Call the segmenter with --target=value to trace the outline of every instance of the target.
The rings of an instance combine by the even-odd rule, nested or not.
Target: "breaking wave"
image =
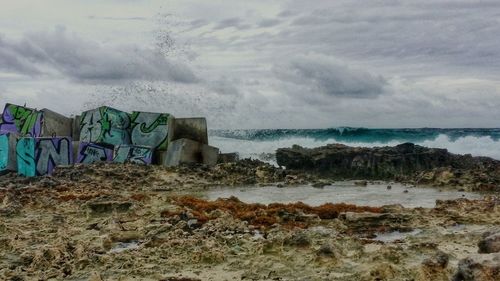
[[[344,128],[318,129],[277,129],[255,130],[210,130],[210,143],[219,147],[222,152],[238,152],[242,158],[248,157],[268,160],[269,154],[275,152],[277,148],[289,147],[295,144],[305,147],[317,147],[332,143],[339,143],[354,146],[372,147],[377,146],[392,146],[406,142],[410,142],[428,147],[445,148],[452,153],[463,154],[471,154],[475,156],[487,156],[500,160],[500,128],[488,129],[435,129],[431,128],[413,129],[374,129],[342,127]]]

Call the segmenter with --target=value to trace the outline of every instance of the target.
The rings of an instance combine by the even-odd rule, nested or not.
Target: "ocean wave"
[[[231,131],[227,130],[210,131],[210,140],[212,144],[220,148],[222,152],[238,152],[242,158],[268,158],[265,154],[274,153],[278,148],[289,147],[295,144],[309,148],[321,146],[332,143],[339,143],[351,146],[363,147],[392,146],[406,142],[410,142],[427,147],[446,148],[449,152],[459,154],[470,154],[474,156],[487,156],[500,160],[500,129],[494,129],[385,129],[381,129],[374,134],[373,129],[364,129],[371,132],[348,128],[340,134],[338,129],[319,130],[241,130]],[[334,130],[338,133],[333,133]]]

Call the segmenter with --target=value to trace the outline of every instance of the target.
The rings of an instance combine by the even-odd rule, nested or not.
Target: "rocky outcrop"
[[[500,254],[494,254],[474,255],[460,261],[458,265],[458,269],[455,275],[452,280],[455,281],[493,281],[500,280]]]
[[[500,231],[495,233],[488,232],[484,234],[483,233],[483,238],[478,244],[479,249],[478,253],[495,253],[500,252]]]
[[[467,183],[474,183],[474,177],[480,178],[481,182],[491,185],[500,185],[500,161],[484,157],[473,157],[469,155],[458,155],[449,153],[446,149],[428,148],[409,143],[405,143],[392,147],[376,147],[372,148],[358,147],[351,147],[340,144],[333,144],[316,148],[304,148],[296,145],[290,148],[282,148],[277,150],[276,157],[278,165],[294,170],[304,170],[335,177],[344,178],[371,179],[394,179],[398,180],[419,177],[419,180],[433,182],[438,181],[453,184],[453,179],[463,176],[470,178]],[[434,170],[443,167],[449,168],[445,171]],[[426,174],[422,172],[432,172]]]

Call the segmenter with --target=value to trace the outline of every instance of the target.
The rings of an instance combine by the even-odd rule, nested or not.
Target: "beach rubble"
[[[0,177],[0,279],[5,280],[449,280],[498,280],[498,253],[478,253],[481,242],[500,230],[500,197],[492,195],[476,200],[463,199],[437,201],[434,208],[404,208],[396,205],[375,207],[344,204],[329,204],[310,206],[302,203],[280,204],[247,204],[236,198],[207,200],[197,195],[208,189],[224,186],[262,185],[263,193],[268,184],[290,186],[323,181],[316,176],[298,171],[286,170],[255,160],[242,160],[214,165],[183,165],[171,168],[131,164],[102,163],[57,167],[51,177],[22,178],[10,173]],[[378,237],[395,232],[403,234],[396,239],[384,240]]]

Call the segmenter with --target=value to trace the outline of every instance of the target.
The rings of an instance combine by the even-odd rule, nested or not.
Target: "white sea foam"
[[[321,146],[332,143],[341,143],[351,146],[364,147],[387,146],[392,146],[402,143],[398,141],[382,142],[342,142],[332,138],[325,140],[318,140],[313,138],[303,137],[298,137],[284,138],[277,140],[248,140],[222,137],[218,136],[211,136],[210,139],[211,144],[220,148],[222,152],[239,152],[241,158],[262,158],[260,154],[265,153],[274,153],[278,148],[289,147],[295,144],[309,148]],[[434,139],[417,142],[414,143],[427,147],[442,148],[446,148],[449,152],[459,154],[471,154],[474,156],[487,156],[500,160],[500,141],[496,141],[488,136],[480,137],[468,136],[462,137],[452,140],[446,135],[443,134]]]

